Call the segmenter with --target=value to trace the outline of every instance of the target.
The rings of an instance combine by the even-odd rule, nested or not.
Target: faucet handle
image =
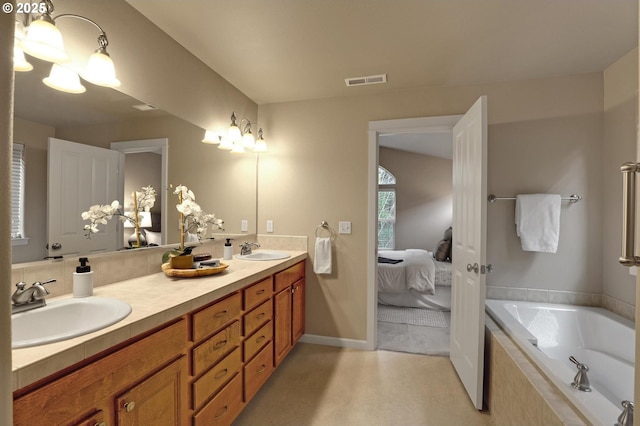
[[[15,284],[17,291],[21,291],[25,289],[26,285],[26,282],[22,281],[19,282]]]
[[[50,279],[42,282],[38,281],[32,284],[32,286],[35,285],[43,285],[58,281],[55,279]]]

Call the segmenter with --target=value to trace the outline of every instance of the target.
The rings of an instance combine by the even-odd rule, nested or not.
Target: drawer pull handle
[[[214,318],[220,318],[227,315],[227,310],[225,310],[220,312],[219,312],[214,315]]]
[[[135,408],[135,402],[133,401],[129,402],[125,402],[123,405],[124,408],[127,413],[132,412]]]
[[[227,412],[228,410],[228,406],[226,406],[222,408],[220,413],[215,416],[214,419],[219,419],[223,417]]]
[[[266,369],[267,368],[265,364],[264,363],[258,371],[257,369],[257,373],[261,373],[265,371]]]
[[[257,291],[256,294],[257,295],[261,295],[265,293],[265,290],[263,289],[261,289]]]
[[[266,314],[265,313],[261,313],[257,315],[256,318],[256,319],[260,320],[266,316]]]
[[[106,421],[102,421],[102,422],[95,423],[94,426],[107,426],[107,422]]]
[[[225,340],[223,341],[217,342],[214,347],[214,350],[216,350],[220,349],[226,345],[227,344],[227,340]]]
[[[264,341],[266,338],[266,336],[262,335],[263,336],[259,336],[256,340],[256,343],[260,343]]]
[[[217,373],[214,377],[215,380],[219,380],[228,374],[228,369],[225,369]]]

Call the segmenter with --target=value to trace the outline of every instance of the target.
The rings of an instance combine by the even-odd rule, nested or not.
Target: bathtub
[[[582,414],[586,418],[595,425],[613,425],[622,411],[621,402],[625,400],[634,401],[635,323],[604,309],[571,305],[486,299],[486,311],[510,336],[537,366]],[[588,375],[593,392],[582,392],[570,386],[578,369],[569,360],[570,355],[589,367]]]

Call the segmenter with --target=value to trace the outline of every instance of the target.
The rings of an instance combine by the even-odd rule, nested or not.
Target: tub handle
[[[640,257],[635,256],[635,229],[636,207],[636,173],[640,171],[640,164],[636,163],[628,162],[620,166],[620,170],[623,175],[623,209],[622,232],[622,252],[619,261],[622,265],[630,267],[640,265]]]

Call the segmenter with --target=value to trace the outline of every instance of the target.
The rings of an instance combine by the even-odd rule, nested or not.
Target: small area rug
[[[405,324],[444,328],[448,327],[448,325],[443,312],[433,310],[412,308],[390,306],[386,305],[378,305],[378,321],[401,324]]]

